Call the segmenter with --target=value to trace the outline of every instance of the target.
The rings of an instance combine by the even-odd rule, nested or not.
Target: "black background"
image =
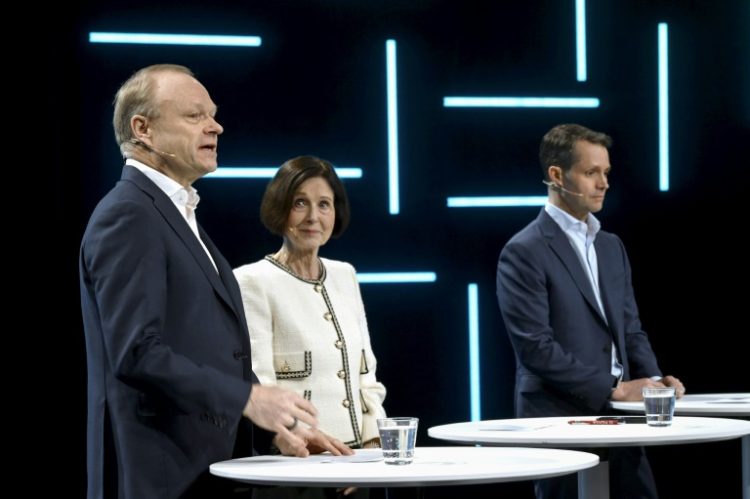
[[[77,250],[85,224],[95,204],[120,176],[121,164],[111,128],[112,98],[119,85],[137,68],[167,61],[190,66],[221,109],[220,166],[275,166],[298,154],[315,154],[342,166],[361,166],[364,178],[345,181],[354,213],[349,231],[323,248],[321,256],[349,261],[361,272],[435,271],[436,283],[361,285],[380,377],[389,389],[385,407],[389,414],[420,416],[419,445],[445,445],[426,436],[429,426],[469,419],[467,316],[467,283],[479,284],[483,419],[511,417],[514,360],[495,301],[496,256],[509,237],[536,216],[538,208],[448,209],[446,197],[464,195],[544,195],[536,154],[540,137],[555,124],[575,121],[613,136],[611,188],[599,217],[605,229],[619,234],[629,251],[642,319],[664,372],[678,375],[691,393],[749,391],[747,368],[746,246],[740,243],[746,232],[747,143],[750,139],[750,7],[747,1],[657,1],[587,2],[588,81],[575,81],[574,1],[352,1],[134,2],[94,2],[55,8],[39,57],[46,92],[39,99],[49,110],[36,129],[51,154],[42,192],[55,207],[44,223],[51,223],[56,243],[44,245],[47,291],[42,297],[61,305],[53,320],[42,317],[55,366],[43,380],[54,408],[34,452],[65,451],[55,468],[63,474],[58,485],[80,497],[85,491],[85,355],[77,284]],[[266,180],[203,180],[196,184],[202,198],[198,218],[233,266],[255,261],[281,244],[258,223],[258,207]],[[648,448],[662,496],[740,497],[739,440],[719,443]],[[259,35],[264,41],[260,48],[185,47],[89,44],[89,31]],[[401,214],[388,215],[385,62],[385,39],[398,41]],[[658,191],[657,23],[669,23],[671,190]],[[442,98],[448,96],[593,96],[602,99],[599,109],[443,109]],[[470,493],[531,497],[530,483],[466,488]],[[455,487],[427,495],[462,493]]]

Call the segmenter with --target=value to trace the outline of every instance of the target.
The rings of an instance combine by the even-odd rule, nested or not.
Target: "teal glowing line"
[[[668,87],[668,27],[667,23],[658,23],[658,80],[659,124],[659,187],[660,191],[669,191],[669,186],[669,110]]]
[[[587,77],[586,41],[586,9],[585,0],[575,0],[576,20],[576,40],[577,80],[580,82],[586,81]]]
[[[545,97],[444,97],[443,103],[444,107],[469,107],[492,108],[597,108],[600,104],[600,99],[587,97],[583,98]]]
[[[447,198],[447,206],[450,208],[467,208],[490,207],[517,207],[544,206],[547,200],[547,196],[488,196],[486,197],[451,197]]]
[[[389,192],[389,213],[393,215],[399,214],[400,210],[399,189],[399,166],[398,143],[398,118],[396,41],[391,39],[386,41],[386,66],[387,100],[388,142],[388,172],[389,176],[388,180]]]
[[[201,35],[187,34],[132,33],[112,32],[89,32],[89,43],[134,44],[190,45],[215,46],[254,47],[261,47],[262,39],[258,36]]]
[[[360,284],[399,283],[426,283],[435,282],[437,277],[435,272],[384,272],[382,273],[357,273],[357,278]]]
[[[220,167],[215,171],[206,175],[204,178],[218,178],[263,179],[272,178],[276,173],[279,167]],[[338,176],[343,179],[357,179],[362,178],[363,172],[361,168],[349,167],[336,167],[335,170]]]
[[[481,421],[481,395],[480,372],[479,335],[478,291],[478,285],[474,283],[468,285],[468,309],[469,355],[470,403],[471,421]]]

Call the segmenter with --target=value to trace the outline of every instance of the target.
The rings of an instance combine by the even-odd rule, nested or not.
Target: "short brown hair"
[[[579,141],[584,141],[603,146],[608,149],[612,146],[612,138],[603,133],[594,131],[578,124],[562,124],[554,127],[544,135],[540,145],[539,157],[545,180],[549,180],[548,175],[549,166],[559,166],[565,172],[569,171],[572,166],[577,160],[575,156],[575,144]]]
[[[114,106],[113,124],[116,140],[124,157],[129,157],[133,146],[131,142],[133,138],[130,121],[133,116],[140,115],[153,119],[157,118],[159,110],[157,104],[154,100],[154,94],[155,82],[154,75],[164,72],[172,72],[185,74],[194,78],[192,71],[184,66],[172,64],[158,64],[143,68],[134,73],[128,80],[124,82],[116,94],[113,102]]]
[[[326,180],[333,191],[334,195],[335,220],[332,237],[337,237],[342,234],[348,225],[350,217],[350,209],[344,186],[330,162],[313,156],[299,156],[284,162],[268,185],[262,199],[260,211],[260,218],[265,227],[274,234],[283,236],[286,227],[294,196],[302,183],[311,178],[320,177]]]

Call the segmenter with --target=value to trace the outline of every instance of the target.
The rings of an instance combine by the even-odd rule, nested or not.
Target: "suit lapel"
[[[160,212],[164,219],[186,246],[217,293],[229,306],[239,318],[236,306],[227,289],[197,238],[190,228],[186,220],[182,217],[172,201],[168,198],[166,194],[137,169],[126,165],[123,171],[122,178],[133,182],[153,199],[155,208]],[[213,248],[212,255],[218,267],[219,263],[224,258],[217,258],[218,250],[211,244]],[[208,238],[206,237],[204,244]]]
[[[246,326],[244,315],[244,310],[240,295],[234,292],[236,285],[232,268],[203,229],[199,223],[198,227],[200,236],[213,258],[218,270],[218,276],[221,279],[222,287],[227,293],[225,300],[232,304],[232,308],[243,326]],[[213,275],[217,276],[216,272],[212,266]],[[238,311],[242,311],[243,315],[238,314]]]
[[[580,260],[567,237],[563,231],[551,217],[543,209],[538,218],[542,233],[548,238],[549,244],[552,250],[562,262],[567,271],[571,276],[577,287],[589,305],[596,314],[606,325],[607,323],[600,310],[590,282],[583,269]]]
[[[597,238],[594,244],[597,252],[597,256],[599,273],[599,280],[602,302],[604,308],[608,318],[610,327],[613,332],[618,332],[622,331],[622,325],[620,322],[620,315],[612,312],[615,310],[619,310],[623,307],[615,307],[614,304],[622,301],[622,296],[618,296],[613,285],[612,274],[612,269],[620,268],[618,264],[614,259],[616,258],[613,252],[608,250],[607,244],[603,240],[603,238]],[[617,338],[618,348],[621,352],[624,347],[620,342],[619,334],[616,334]]]

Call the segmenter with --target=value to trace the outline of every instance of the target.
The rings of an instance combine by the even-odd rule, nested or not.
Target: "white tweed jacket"
[[[347,263],[321,258],[323,273],[319,280],[304,279],[270,257],[238,268],[234,272],[239,283],[250,336],[253,370],[262,384],[279,386],[295,391],[309,400],[318,408],[319,429],[353,447],[378,436],[376,419],[385,417],[383,403],[386,393],[385,387],[376,379],[376,361],[371,346],[364,308],[354,267]]]

